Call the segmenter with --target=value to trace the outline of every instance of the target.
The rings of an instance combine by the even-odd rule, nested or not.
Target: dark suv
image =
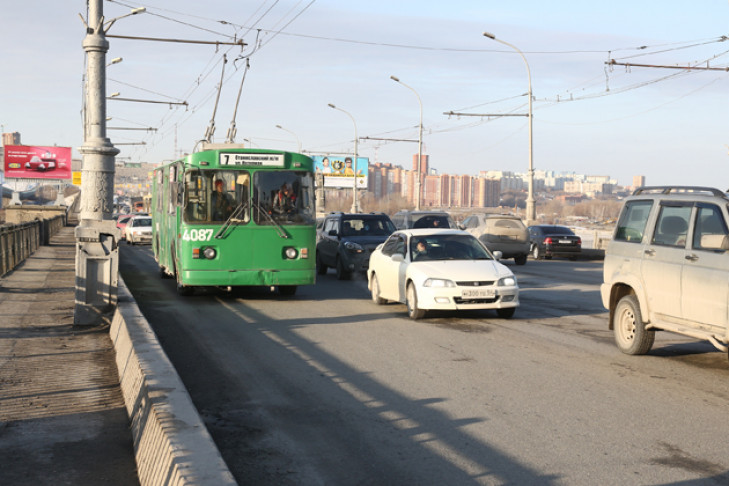
[[[353,272],[364,272],[368,269],[370,255],[377,246],[382,243],[395,231],[395,227],[389,217],[383,213],[358,214],[338,213],[332,213],[327,215],[321,228],[317,233],[316,256],[317,274],[324,275],[329,267],[336,268],[337,278],[341,280],[349,278]]]
[[[393,215],[392,220],[398,230],[405,229],[430,228],[458,229],[457,225],[446,211],[412,211],[404,210],[398,212]]]

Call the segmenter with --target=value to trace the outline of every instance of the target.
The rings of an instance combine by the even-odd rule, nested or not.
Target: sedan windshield
[[[411,261],[456,260],[473,260],[492,259],[492,256],[476,238],[470,235],[452,234],[440,234],[436,235],[412,236],[410,243]]]

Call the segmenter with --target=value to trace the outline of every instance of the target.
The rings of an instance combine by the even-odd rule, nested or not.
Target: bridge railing
[[[14,224],[0,224],[0,278],[15,268],[32,254],[41,245],[49,244],[50,238],[66,225],[66,215],[58,215],[48,219],[38,219],[34,221]]]

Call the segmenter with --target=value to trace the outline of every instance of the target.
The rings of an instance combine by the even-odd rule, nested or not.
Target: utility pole
[[[80,224],[75,228],[76,246],[76,279],[74,325],[96,325],[115,308],[117,301],[119,231],[111,217],[113,210],[113,188],[115,167],[114,158],[119,152],[106,136],[106,65],[105,58],[110,45],[105,38],[103,10],[103,0],[88,0],[88,20],[86,24],[86,36],[82,44],[87,56],[85,107],[84,145],[78,149],[83,158],[80,210]]]

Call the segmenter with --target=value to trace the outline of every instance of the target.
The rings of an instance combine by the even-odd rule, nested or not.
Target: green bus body
[[[282,294],[293,294],[297,286],[315,284],[315,237],[314,166],[311,158],[301,154],[271,150],[240,148],[234,145],[217,145],[155,169],[151,203],[153,223],[153,252],[162,276],[175,277],[179,294],[188,294],[197,287],[277,286]],[[286,185],[294,195],[288,198],[280,195]]]

